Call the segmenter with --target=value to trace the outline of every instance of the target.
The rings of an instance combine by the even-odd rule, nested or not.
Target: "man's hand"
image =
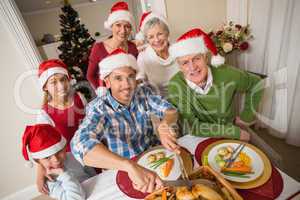
[[[256,123],[256,120],[253,121],[249,123],[242,120],[241,119],[238,115],[235,119],[235,125],[239,126],[241,128],[245,129],[250,126]]]
[[[240,140],[248,142],[250,141],[250,135],[247,131],[242,129],[241,127],[240,129]]]
[[[165,123],[160,123],[160,125],[158,127],[158,131],[160,139],[160,140],[162,144],[165,148],[178,154],[180,153],[180,147],[177,143],[176,134],[171,127],[170,127]]]
[[[133,182],[133,186],[135,189],[140,191],[144,193],[147,192],[147,193],[151,193],[155,190],[160,189],[163,185],[162,181],[158,176],[157,174],[153,172],[138,165],[138,164],[131,161],[128,162],[130,162],[130,166],[127,172],[128,172],[129,177],[132,181]]]

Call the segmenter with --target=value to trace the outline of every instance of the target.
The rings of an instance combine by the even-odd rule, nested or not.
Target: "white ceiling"
[[[54,8],[58,8],[62,6],[63,4],[63,0],[15,0],[16,3],[21,13],[29,13],[39,11],[46,10]],[[69,0],[70,4],[75,5],[75,4],[92,3],[92,0]]]

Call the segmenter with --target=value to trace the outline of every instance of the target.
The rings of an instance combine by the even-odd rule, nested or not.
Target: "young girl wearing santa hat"
[[[85,193],[81,186],[79,182],[79,176],[86,175],[81,166],[76,166],[71,162],[67,156],[66,149],[66,145],[67,143],[64,137],[52,126],[48,124],[38,124],[33,126],[27,126],[22,139],[22,152],[25,159],[31,164],[30,157],[39,165],[43,167],[46,171],[46,173],[49,178],[46,182],[46,184],[49,189],[49,196],[56,199],[61,200],[85,200]]]
[[[70,77],[67,70],[67,67],[61,60],[55,59],[45,61],[40,64],[38,74],[39,82],[41,87],[44,92],[44,100],[42,108],[37,118],[37,124],[49,124],[56,128],[59,132],[66,140],[66,151],[69,157],[73,157],[70,151],[70,142],[81,121],[85,117],[84,110],[86,102],[83,96],[79,93],[75,93],[71,88],[70,81]],[[47,194],[48,190],[45,186],[46,173],[44,168],[38,165],[37,176],[37,180],[38,190],[43,193]]]
[[[112,7],[109,15],[107,19],[104,24],[104,27],[108,30],[112,32],[111,36],[102,42],[96,43],[94,44],[90,54],[87,74],[87,78],[90,83],[96,91],[97,94],[101,96],[106,93],[106,89],[104,81],[99,78],[99,67],[98,65],[101,60],[116,49],[120,48],[129,53],[134,55],[137,59],[138,51],[134,43],[130,42],[128,39],[131,33],[134,26],[134,20],[132,15],[129,11],[127,2],[116,2]]]

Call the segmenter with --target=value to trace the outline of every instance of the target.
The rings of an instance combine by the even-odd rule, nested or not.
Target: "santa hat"
[[[109,15],[107,20],[104,23],[104,27],[109,30],[111,30],[111,25],[120,20],[124,20],[129,22],[133,28],[134,26],[134,20],[132,14],[129,12],[128,5],[126,2],[116,2],[112,7]]]
[[[115,69],[123,67],[130,67],[137,71],[138,70],[136,58],[132,55],[127,53],[123,50],[119,48],[115,50],[106,57],[104,59],[103,58],[99,64],[99,69],[100,67],[99,74],[100,72],[100,77],[102,80],[107,76]]]
[[[39,66],[38,75],[40,84],[42,88],[50,77],[56,73],[63,74],[67,75],[69,79],[69,76],[67,68],[67,67],[61,60],[57,59],[52,59],[42,62]]]
[[[66,141],[64,137],[52,126],[48,124],[36,124],[38,125],[31,126],[27,126],[23,135],[22,142],[22,153],[25,160],[28,161],[27,165],[28,167],[32,167],[32,163],[29,159],[29,152],[33,159],[40,159],[48,157],[58,152],[64,148],[66,144]]]
[[[198,28],[190,30],[177,39],[175,43],[169,48],[169,51],[171,55],[174,59],[179,57],[184,56],[191,54],[202,53],[206,53],[209,49],[212,55],[211,62],[211,64],[216,67],[225,63],[225,58],[218,54],[217,49],[215,45],[209,36],[199,28]]]
[[[143,14],[140,20],[139,28],[139,32],[136,34],[135,39],[138,40],[144,40],[145,38],[145,32],[144,34],[145,25],[151,20],[155,18],[157,18],[163,22],[168,26],[168,23],[164,16],[158,15],[156,14],[150,11],[150,12],[143,13]]]

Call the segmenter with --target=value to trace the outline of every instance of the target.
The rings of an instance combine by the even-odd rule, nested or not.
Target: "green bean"
[[[152,164],[150,167],[151,168],[156,169],[161,165],[166,162],[174,156],[175,155],[170,155],[172,156],[165,157],[158,160],[153,163]]]
[[[251,177],[244,174],[241,174],[233,172],[222,172],[224,175],[237,177],[242,178],[249,178]]]

